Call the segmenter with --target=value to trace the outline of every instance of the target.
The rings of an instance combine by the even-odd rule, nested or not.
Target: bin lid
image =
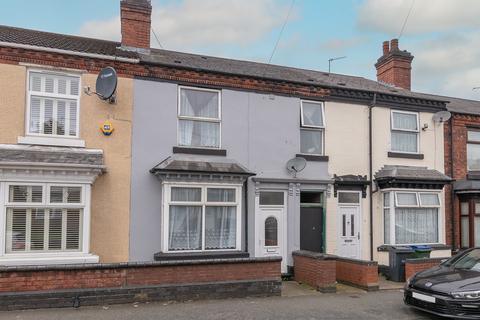
[[[409,246],[414,250],[423,251],[427,251],[427,250],[431,251],[432,249],[432,247],[428,245],[411,245],[413,246]]]

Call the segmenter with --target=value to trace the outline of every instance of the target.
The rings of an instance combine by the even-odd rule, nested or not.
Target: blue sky
[[[472,91],[473,87],[480,86],[480,69],[477,62],[480,57],[480,37],[477,33],[480,26],[480,0],[295,0],[291,15],[271,63],[318,70],[327,70],[329,57],[348,56],[332,64],[332,72],[361,76],[375,80],[374,63],[381,53],[382,41],[397,37],[406,16],[413,2],[413,9],[400,42],[400,48],[408,50],[415,56],[412,75],[413,90],[479,99],[480,91]],[[265,62],[269,58],[292,0],[153,0],[152,24],[164,47],[168,49]],[[105,39],[119,39],[119,0],[1,0],[0,23],[15,26],[61,33],[76,34]],[[152,46],[158,46],[153,37]]]

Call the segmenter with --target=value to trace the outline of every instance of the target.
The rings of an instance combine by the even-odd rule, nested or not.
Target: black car
[[[418,273],[407,280],[404,293],[404,302],[408,305],[416,308],[439,316],[463,319],[480,319],[480,248],[469,249],[443,262],[438,266]]]

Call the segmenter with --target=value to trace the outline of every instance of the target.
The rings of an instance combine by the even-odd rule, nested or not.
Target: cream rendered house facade
[[[338,189],[335,195],[327,198],[328,217],[327,222],[327,252],[347,257],[378,261],[382,265],[388,265],[388,245],[406,245],[425,244],[432,245],[436,250],[432,251],[432,257],[438,256],[442,257],[450,255],[450,248],[445,246],[445,213],[443,188],[433,187],[420,178],[425,167],[431,173],[436,171],[435,176],[441,180],[443,171],[443,124],[433,122],[432,117],[435,112],[406,111],[401,108],[363,105],[333,102],[325,102],[325,111],[327,122],[335,124],[326,127],[326,152],[329,156],[329,173],[338,176],[351,175],[360,176],[368,181],[370,176],[369,129],[370,107],[371,111],[372,144],[371,159],[373,183],[372,198],[372,211],[370,211],[370,190],[365,183]],[[393,170],[404,169],[418,173],[420,179],[416,186],[404,184],[395,185],[391,187],[379,185],[375,175],[389,167]],[[397,115],[410,117],[412,123],[416,123],[411,132],[417,152],[404,153],[396,151],[401,144],[394,141],[397,130],[393,129]],[[404,207],[417,212],[401,212],[405,217],[403,222],[400,217],[393,216],[392,210],[402,211]],[[410,204],[402,205],[402,195],[416,199]],[[432,235],[423,239],[421,235],[432,226]],[[430,220],[424,220],[415,217],[424,213],[431,215]],[[355,197],[338,196],[343,192],[353,192]]]

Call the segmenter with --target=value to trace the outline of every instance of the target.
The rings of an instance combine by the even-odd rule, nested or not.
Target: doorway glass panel
[[[265,246],[278,246],[278,223],[276,218],[274,217],[268,217],[265,221]]]

